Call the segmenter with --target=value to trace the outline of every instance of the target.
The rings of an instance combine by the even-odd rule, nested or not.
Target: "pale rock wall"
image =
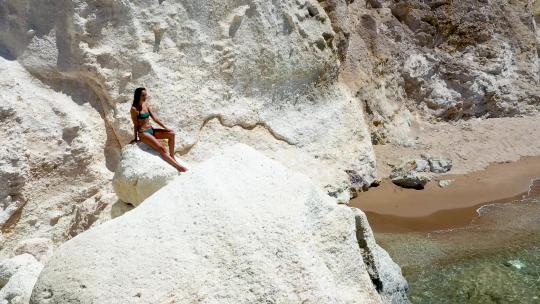
[[[61,236],[68,228],[58,219],[71,217],[74,204],[81,202],[101,191],[107,181],[112,175],[104,166],[105,160],[103,147],[105,143],[103,121],[88,103],[78,103],[68,96],[54,91],[32,76],[16,61],[8,61],[0,56],[0,129],[3,135],[0,147],[0,215],[3,238],[1,252],[3,256],[9,256],[14,245],[27,238],[39,237],[54,238],[58,243],[67,239]]]
[[[314,0],[283,1],[72,1],[60,4],[58,0],[40,4],[40,9],[33,8],[34,0],[10,5],[22,8],[25,4],[30,8],[22,9],[5,9],[13,20],[0,36],[7,57],[17,58],[31,73],[54,88],[90,102],[103,118],[108,140],[108,168],[114,171],[120,146],[132,139],[132,125],[128,114],[134,89],[140,86],[148,87],[152,103],[165,123],[177,131],[177,151],[191,159],[190,150],[200,144],[200,135],[209,120],[218,119],[224,128],[239,126],[248,130],[259,127],[268,133],[255,141],[275,146],[267,155],[278,158],[280,150],[294,150],[304,160],[305,164],[284,158],[279,159],[294,168],[309,174],[331,193],[347,199],[351,183],[345,169],[365,178],[355,189],[368,186],[374,179],[374,158],[360,105],[346,87],[336,83],[339,66],[331,23],[321,6]],[[330,173],[318,174],[327,168],[319,164],[320,157],[328,160]],[[13,43],[14,38],[24,34],[28,38],[23,42]],[[210,137],[210,145],[219,144],[219,139]],[[353,146],[343,153],[341,148],[348,145]]]
[[[7,257],[15,244],[26,238],[48,237],[58,244],[98,222],[122,212],[111,195],[110,179],[120,160],[120,148],[132,139],[133,133],[129,110],[134,89],[140,85],[148,88],[152,104],[164,122],[177,132],[177,153],[188,161],[202,161],[217,148],[237,142],[252,144],[269,156],[311,176],[321,187],[344,202],[350,197],[350,190],[365,188],[374,180],[375,159],[360,105],[346,86],[337,82],[339,63],[330,20],[317,1],[60,1],[8,0],[0,3],[0,47],[2,78],[4,112],[2,125],[8,135],[2,153],[3,178],[12,182],[2,184],[2,222],[7,223],[2,251]],[[7,130],[13,125],[26,126]],[[14,120],[17,114],[22,122]]]
[[[5,0],[0,3],[0,127],[5,135],[0,146],[0,219],[2,230],[0,256],[9,256],[16,244],[28,238],[45,237],[58,244],[93,226],[128,210],[118,203],[109,182],[120,158],[120,148],[133,138],[129,110],[134,88],[145,85],[149,90],[152,104],[164,122],[177,131],[177,152],[190,162],[201,162],[218,148],[238,142],[248,143],[289,167],[307,174],[328,193],[346,201],[351,192],[367,186],[375,179],[375,158],[370,141],[376,144],[392,141],[409,144],[409,127],[419,120],[450,120],[476,117],[517,116],[537,113],[539,105],[539,1],[426,1],[351,0],[241,1],[149,1],[106,0],[70,1]]]
[[[12,258],[3,260],[0,264],[0,303],[13,304],[25,304],[29,303],[30,297],[35,283],[39,275],[43,268],[43,264],[38,261],[30,254],[22,254]]]

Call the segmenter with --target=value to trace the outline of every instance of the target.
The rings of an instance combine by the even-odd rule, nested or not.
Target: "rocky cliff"
[[[286,166],[309,176],[326,192],[344,202],[356,191],[367,188],[376,178],[373,145],[388,143],[411,145],[410,131],[417,123],[539,114],[539,1],[524,0],[422,1],[355,0],[326,0],[264,1],[260,0],[194,1],[105,0],[67,1],[4,0],[0,2],[0,123],[4,135],[0,149],[0,187],[2,238],[1,257],[8,257],[23,240],[43,236],[58,245],[94,225],[119,215],[125,207],[115,199],[110,180],[119,163],[121,148],[133,138],[129,110],[135,87],[147,87],[153,105],[165,124],[177,131],[177,155],[196,165],[221,148],[239,142],[247,143]]]

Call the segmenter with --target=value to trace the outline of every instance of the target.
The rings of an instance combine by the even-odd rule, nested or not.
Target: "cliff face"
[[[79,221],[72,218],[83,206],[96,205],[108,203],[107,180],[113,175],[105,167],[104,148],[106,141],[106,132],[100,117],[88,103],[76,103],[70,96],[54,91],[33,77],[15,61],[10,61],[0,58],[0,126],[3,136],[0,151],[0,224],[3,236],[1,249],[3,254],[7,254],[22,239],[42,236],[53,239],[58,242],[64,241],[73,230],[84,229]]]
[[[11,141],[45,142],[53,146],[55,153],[49,153],[44,148],[22,145],[16,150],[3,153],[14,159],[3,166],[2,181],[12,180],[17,175],[17,182],[2,192],[5,223],[16,229],[5,230],[5,254],[22,239],[33,236],[51,237],[58,243],[70,238],[100,219],[114,202],[109,180],[118,163],[120,148],[132,139],[133,133],[129,114],[134,88],[147,86],[152,104],[163,121],[177,132],[177,151],[186,161],[199,162],[208,157],[212,151],[236,142],[245,142],[294,169],[306,173],[328,192],[347,201],[350,185],[360,188],[370,184],[374,178],[374,156],[361,108],[346,86],[337,81],[339,65],[330,21],[321,6],[313,1],[282,2],[252,1],[156,1],[3,1],[0,5],[0,48],[2,68],[10,72],[0,75],[7,88],[21,86],[20,92],[15,90],[1,94],[2,103],[29,119],[13,122],[13,115],[3,115],[5,129],[17,122],[23,126],[7,133]],[[47,98],[31,112],[29,105],[35,103],[35,91]],[[47,162],[53,163],[44,174],[37,176],[23,172],[39,172]],[[24,152],[43,153],[42,158],[30,156],[31,162],[27,164]],[[69,162],[72,154],[84,159],[63,166],[63,157]],[[12,166],[24,166],[18,173],[12,173]],[[70,123],[76,112],[78,121]]]
[[[417,121],[456,120],[478,117],[518,116],[537,113],[540,105],[538,52],[540,41],[537,25],[540,10],[538,1],[475,0],[471,1],[300,0],[292,1],[235,0],[221,1],[138,1],[116,0],[60,1],[8,0],[0,2],[0,127],[5,135],[0,152],[0,194],[3,237],[2,256],[6,256],[24,238],[45,237],[61,243],[93,225],[118,215],[110,180],[120,158],[120,148],[133,138],[129,111],[134,88],[147,86],[152,104],[163,121],[177,132],[177,153],[190,162],[198,164],[219,148],[239,142],[247,143],[290,168],[306,174],[328,193],[345,202],[354,191],[371,185],[375,177],[375,160],[372,143],[409,143],[409,127]]]
[[[31,1],[14,1],[6,4],[0,41],[6,58],[16,59],[36,77],[52,88],[92,105],[101,116],[111,140],[107,144],[108,169],[114,170],[120,146],[130,141],[133,136],[132,125],[128,114],[134,89],[140,86],[147,87],[152,98],[151,102],[167,125],[178,131],[177,151],[192,160],[200,161],[209,156],[208,152],[234,141],[246,142],[314,178],[330,192],[348,195],[349,178],[344,169],[366,178],[357,187],[369,185],[373,179],[374,156],[360,106],[345,86],[337,82],[339,63],[333,41],[334,33],[329,19],[319,4],[313,1],[174,1],[54,1],[34,6]]]
[[[374,143],[402,140],[413,117],[420,115],[422,119],[460,120],[475,117],[498,117],[537,113],[540,105],[540,65],[538,59],[539,39],[536,23],[538,16],[538,1],[388,1],[380,0],[360,1],[320,0],[321,4],[327,9],[339,40],[338,47],[342,63],[340,77],[364,105],[372,132],[372,139]]]

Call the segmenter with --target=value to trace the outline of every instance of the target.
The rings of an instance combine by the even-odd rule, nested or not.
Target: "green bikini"
[[[138,118],[141,119],[145,119],[151,116],[150,112],[141,113],[141,111],[138,115]],[[152,127],[143,131],[143,132],[150,133],[148,134],[154,135],[154,131]]]

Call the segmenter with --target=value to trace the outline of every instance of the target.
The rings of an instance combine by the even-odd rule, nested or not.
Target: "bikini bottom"
[[[143,132],[150,133],[148,134],[154,135],[154,130],[151,126],[151,128],[149,128],[143,131]]]

